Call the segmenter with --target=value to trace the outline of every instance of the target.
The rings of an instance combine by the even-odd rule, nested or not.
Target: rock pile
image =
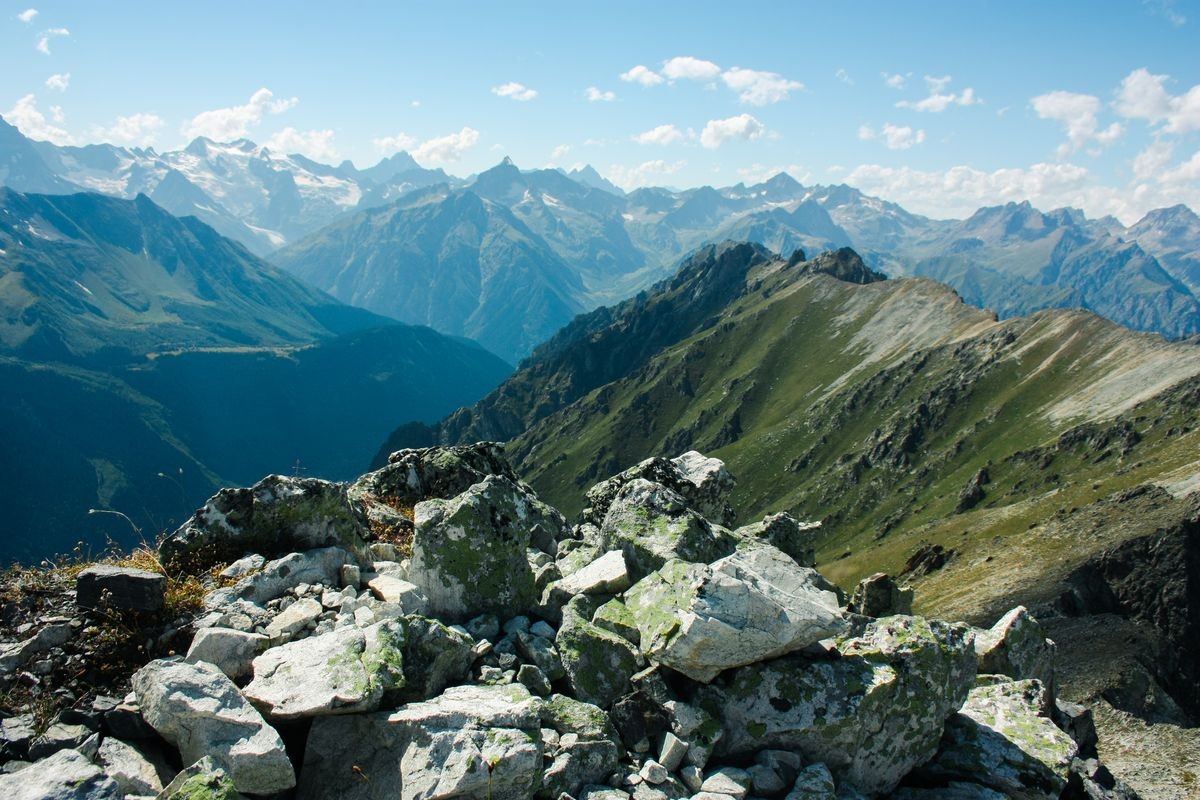
[[[592,488],[580,523],[571,525],[514,475],[495,444],[403,451],[350,486],[274,476],[250,489],[223,490],[162,544],[162,562],[188,569],[210,569],[221,558],[225,582],[208,593],[186,655],[152,661],[133,674],[131,695],[34,736],[28,718],[0,719],[1,789],[18,798],[233,798],[244,795],[324,800],[378,799],[725,800],[750,798],[1129,797],[1094,760],[1094,736],[1085,710],[1055,701],[1052,645],[1025,609],[1015,609],[988,631],[910,615],[911,593],[878,574],[865,581],[850,603],[812,567],[812,526],[778,514],[735,530],[728,496],[734,481],[721,462],[692,452],[673,459],[651,459]],[[154,576],[102,573],[79,587],[91,603],[102,589],[145,607]],[[18,662],[45,643],[25,643],[0,656]]]

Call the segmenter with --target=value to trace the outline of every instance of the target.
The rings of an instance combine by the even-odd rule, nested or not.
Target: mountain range
[[[130,201],[93,194],[30,195],[0,188],[0,371],[5,389],[0,406],[0,558],[36,559],[68,550],[81,539],[102,547],[104,534],[126,544],[139,533],[150,539],[222,484],[252,482],[271,471],[343,477],[358,473],[400,410],[405,417],[431,420],[478,398],[510,372],[510,366],[476,344],[347,306],[261,260],[193,217],[177,219],[142,194]],[[126,514],[128,522],[113,514],[88,514],[93,508]]]
[[[759,184],[674,190],[651,186],[625,193],[591,168],[520,170],[509,160],[465,180],[423,168],[403,151],[364,171],[347,162],[329,167],[297,154],[281,155],[242,139],[228,144],[198,139],[179,152],[105,146],[65,147],[30,140],[0,120],[0,183],[25,191],[64,193],[83,189],[130,197],[143,192],[174,215],[192,215],[348,304],[474,339],[511,362],[519,361],[578,313],[622,301],[669,275],[682,257],[705,243],[728,239],[757,242],[778,253],[853,247],[872,268],[892,276],[926,276],[947,283],[969,302],[1009,317],[1048,308],[1086,308],[1124,325],[1177,338],[1199,333],[1200,219],[1185,206],[1154,210],[1128,228],[1112,217],[1092,220],[1075,208],[1040,211],[1023,202],[987,207],[964,220],[933,220],[846,186],[804,186],[783,172]],[[528,297],[528,310],[513,300]]]

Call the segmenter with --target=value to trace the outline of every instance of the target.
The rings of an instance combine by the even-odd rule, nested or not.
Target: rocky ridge
[[[593,800],[740,800],[744,798],[1133,797],[1095,758],[1096,737],[1088,710],[1055,698],[1054,644],[1027,610],[1016,607],[989,629],[910,615],[911,593],[882,574],[870,577],[850,600],[812,568],[811,526],[780,513],[737,528],[728,498],[735,482],[721,461],[694,453],[647,460],[591,488],[581,520],[573,525],[515,477],[497,444],[400,450],[379,470],[348,484],[272,476],[252,488],[220,492],[163,543],[158,556],[169,574],[211,575],[200,609],[182,627],[191,644],[137,667],[124,700],[81,697],[42,731],[28,712],[0,719],[0,788],[19,798],[412,798],[539,798]],[[91,610],[116,618],[154,607],[164,576],[110,567],[81,573],[78,592]],[[54,658],[72,635],[72,622],[61,618],[0,649],[2,680],[9,687],[36,671],[33,658]]]

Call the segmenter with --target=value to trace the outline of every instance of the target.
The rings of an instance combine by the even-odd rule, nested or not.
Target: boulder
[[[621,600],[614,598],[603,605],[593,614],[592,623],[625,639],[636,646],[640,643],[640,632],[637,626],[636,620],[628,607]]]
[[[267,647],[270,638],[264,635],[225,628],[203,628],[195,634],[186,656],[186,660],[193,663],[202,661],[215,665],[230,678],[236,680],[250,674],[253,659]]]
[[[45,731],[30,742],[28,750],[28,756],[30,760],[37,761],[65,749],[79,748],[92,736],[93,730],[83,724],[67,723],[60,720],[50,725]]]
[[[1052,707],[1055,692],[1054,661],[1057,647],[1054,642],[1048,639],[1043,628],[1024,606],[1018,606],[1007,613],[988,630],[977,632],[975,639],[975,648],[977,656],[977,671],[981,674],[1002,674],[1017,680],[1034,679],[1040,681],[1049,693],[1049,700]]]
[[[876,618],[900,614],[911,614],[914,591],[909,587],[900,585],[890,576],[885,573],[876,573],[861,580],[856,587],[847,606],[848,611],[869,617]]]
[[[563,620],[556,637],[555,642],[567,680],[576,698],[606,709],[629,690],[630,677],[639,671],[644,663],[636,647],[625,639],[592,623],[586,614],[593,606],[582,595],[572,600],[563,611]]]
[[[739,539],[748,544],[766,543],[786,553],[801,566],[810,567],[815,566],[813,535],[821,526],[821,522],[799,522],[788,513],[776,513],[765,517],[759,522],[737,528],[733,533]]]
[[[78,574],[76,581],[76,603],[83,608],[106,608],[147,612],[159,611],[163,607],[167,580],[164,575],[146,570],[98,564],[85,569]]]
[[[898,615],[869,623],[861,636],[837,642],[837,658],[822,660],[794,655],[735,669],[722,681],[700,689],[700,703],[722,725],[723,735],[717,745],[719,754],[742,757],[765,747],[796,750],[808,762],[824,762],[837,777],[869,795],[890,792],[904,775],[936,753],[945,720],[962,705],[975,677],[975,658],[968,626]]]
[[[546,767],[542,781],[543,792],[552,797],[557,797],[563,792],[575,797],[582,785],[599,783],[618,770],[624,752],[616,731],[606,713],[597,706],[579,701],[557,693],[538,706],[542,726],[560,734],[560,746],[551,763]]]
[[[253,552],[269,558],[323,547],[338,547],[366,559],[366,520],[361,507],[349,500],[345,485],[318,479],[271,475],[249,488],[226,488],[214,495],[181,526],[161,543],[159,552],[162,563],[171,568],[198,570],[222,561],[231,561]]]
[[[1008,796],[1058,798],[1067,784],[1078,748],[1070,736],[1060,730],[1046,714],[1048,699],[1046,687],[1035,679],[981,685],[972,689],[960,712],[948,720],[938,754],[919,771],[922,776],[937,781],[962,781],[980,784]]]
[[[184,763],[194,763],[206,755],[212,755],[216,763],[229,773],[238,791],[251,794],[272,794],[295,786],[295,775],[279,735],[245,699],[227,676],[214,666],[203,662],[193,664],[174,659],[163,659],[150,662],[135,673],[132,682],[144,718],[162,737],[179,750]]]
[[[62,750],[14,774],[0,774],[0,794],[7,800],[123,800],[124,793],[117,782],[103,772],[83,755],[75,750]]]
[[[641,479],[662,485],[683,497],[686,504],[701,516],[723,525],[731,524],[736,516],[726,500],[736,482],[719,459],[705,457],[696,451],[689,451],[673,459],[652,457],[592,487],[586,494],[587,507],[581,515],[585,521],[600,525],[623,488],[633,481]]]
[[[394,798],[405,800],[431,800],[435,798],[466,798],[512,800],[530,798],[538,787],[542,764],[538,702],[522,685],[452,687],[433,700],[408,704],[394,712],[318,718],[310,730],[297,797],[301,800],[332,798],[355,800]]]
[[[403,652],[404,633],[401,624],[388,620],[363,629],[352,626],[337,628],[331,632],[272,648],[253,660],[254,677],[242,693],[271,719],[285,720],[377,710],[386,693],[404,685]]]
[[[506,617],[529,610],[537,601],[533,572],[525,554],[530,545],[551,553],[566,524],[560,515],[520,485],[505,477],[490,476],[453,499],[424,501],[416,506],[416,528],[409,576],[427,598],[430,615],[453,621],[464,620],[486,611]]]
[[[627,593],[625,601],[640,631],[640,646],[646,657],[701,682],[710,682],[720,671],[780,656],[846,630],[846,623],[835,594],[821,588],[822,581],[814,570],[798,566],[792,558],[768,544],[735,553],[708,565],[673,561],[646,577]]]
[[[423,593],[415,584],[391,574],[380,574],[372,575],[368,572],[367,586],[375,597],[387,603],[400,605],[407,614],[421,614],[426,612],[428,603]]]
[[[711,523],[690,507],[683,496],[666,486],[636,477],[621,487],[611,502],[600,526],[601,546],[606,550],[619,549],[623,551],[632,579],[639,579],[673,559],[697,563],[709,563],[734,552],[737,540],[727,529]]]

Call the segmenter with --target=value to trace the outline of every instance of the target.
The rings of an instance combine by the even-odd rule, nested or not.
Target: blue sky
[[[78,143],[101,141],[173,149],[200,132],[222,139],[240,136],[333,163],[347,157],[362,167],[403,146],[425,164],[466,176],[509,155],[522,167],[591,165],[621,185],[729,185],[786,170],[806,183],[848,183],[926,214],[959,217],[984,204],[1027,199],[1044,208],[1068,204],[1131,222],[1149,208],[1179,202],[1200,206],[1200,2],[1129,2],[747,3],[343,3],[48,3],[4,3],[0,26],[0,113],[32,137]]]

